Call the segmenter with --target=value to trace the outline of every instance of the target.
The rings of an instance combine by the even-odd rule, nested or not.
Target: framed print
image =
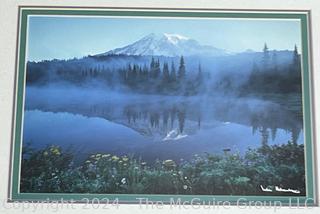
[[[188,203],[195,198],[204,203],[227,201],[233,204],[246,201],[260,201],[271,203],[315,205],[316,200],[313,128],[313,113],[310,56],[309,11],[270,11],[151,9],[115,8],[58,8],[20,7],[19,38],[17,65],[14,137],[12,144],[11,200],[73,200],[80,202],[99,200],[117,203],[145,203],[149,200],[167,203]]]

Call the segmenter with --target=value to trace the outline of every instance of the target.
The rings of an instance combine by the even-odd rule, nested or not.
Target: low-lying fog
[[[111,91],[104,89],[82,88],[74,86],[50,85],[52,86],[30,86],[26,88],[23,139],[24,143],[30,143],[34,147],[39,148],[53,144],[67,148],[71,147],[76,152],[79,160],[92,153],[132,154],[141,157],[145,160],[151,162],[156,159],[189,159],[193,154],[214,153],[222,153],[224,149],[229,149],[233,152],[243,153],[249,148],[255,148],[265,144],[281,144],[291,141],[303,144],[302,120],[300,115],[292,109],[296,97],[290,97],[283,103],[283,97],[276,96],[265,100],[255,97],[238,97],[229,95],[215,94],[203,96],[183,96],[143,95]]]

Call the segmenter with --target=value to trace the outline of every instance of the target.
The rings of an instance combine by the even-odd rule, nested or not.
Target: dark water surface
[[[112,92],[100,89],[71,88],[57,87],[27,87],[24,119],[23,142],[40,149],[48,145],[59,145],[65,148],[72,148],[79,160],[93,153],[109,153],[118,155],[131,154],[141,157],[145,160],[151,162],[157,159],[187,159],[196,154],[211,153],[221,154],[225,148],[234,152],[244,153],[248,148],[255,148],[265,144],[282,144],[291,141],[303,144],[301,105],[301,98],[295,95],[280,96],[272,95],[263,98],[245,97],[240,98],[218,94],[209,96],[185,97],[127,94]]]

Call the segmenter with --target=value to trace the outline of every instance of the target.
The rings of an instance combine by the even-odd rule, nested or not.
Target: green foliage
[[[152,57],[149,66],[140,62],[131,62],[137,59],[133,56],[116,55],[118,56],[98,57],[92,57],[84,58],[84,62],[76,60],[61,61],[57,60],[37,62],[27,62],[27,83],[30,84],[42,85],[61,80],[80,86],[85,86],[94,82],[101,82],[106,88],[113,89],[121,89],[146,94],[184,95],[189,96],[199,94],[205,91],[205,86],[200,68],[198,75],[194,75],[187,70],[183,56],[181,56],[179,64],[176,67],[172,58],[170,67],[167,61],[160,62],[159,58]],[[124,66],[118,66],[113,68],[103,65],[103,61],[112,61],[114,57],[126,57],[129,63]],[[89,61],[93,60],[94,63],[84,63],[88,60]]]
[[[59,192],[63,191],[64,189],[68,188],[68,185],[62,182],[60,178],[64,177],[70,173],[73,156],[69,152],[62,153],[61,148],[56,146],[50,146],[43,150],[35,151],[29,148],[25,148],[23,151],[23,158],[21,176],[21,191],[39,192],[52,192],[52,190]]]
[[[206,154],[201,156],[196,155],[190,160],[177,162],[173,160],[156,161],[152,164],[148,164],[142,160],[127,156],[120,157],[109,154],[93,154],[78,166],[72,164],[72,153],[62,151],[60,147],[52,146],[36,151],[25,146],[22,164],[21,192],[99,193],[154,194],[192,194],[225,195],[276,195],[291,194],[277,192],[267,193],[261,191],[260,185],[271,188],[278,186],[282,188],[293,188],[301,190],[301,195],[305,194],[304,146],[289,142],[287,144],[270,146],[266,145],[256,150],[248,150],[244,155],[228,153],[221,155]]]
[[[242,94],[253,93],[284,93],[282,94],[291,93],[301,93],[301,60],[296,45],[294,48],[293,54],[291,62],[287,63],[283,65],[279,65],[277,61],[277,55],[275,51],[271,59],[270,52],[266,44],[265,45],[263,51],[263,58],[259,68],[256,62],[253,65],[253,67],[247,82],[241,86]]]

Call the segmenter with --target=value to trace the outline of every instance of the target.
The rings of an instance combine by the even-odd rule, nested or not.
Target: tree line
[[[64,81],[81,86],[98,82],[109,88],[114,89],[128,90],[139,93],[148,94],[187,95],[193,95],[206,93],[211,94],[214,92],[235,93],[239,92],[243,94],[254,93],[301,93],[301,61],[297,46],[288,54],[292,54],[292,60],[286,62],[278,56],[278,51],[270,51],[266,43],[262,53],[257,54],[251,70],[249,74],[245,74],[245,82],[242,81],[240,73],[235,75],[225,74],[221,72],[210,78],[214,71],[202,72],[200,62],[198,68],[191,70],[186,68],[185,58],[181,56],[177,64],[173,59],[160,62],[159,58],[148,58],[150,64],[147,64],[145,59],[134,63],[132,58],[125,60],[131,62],[124,66],[119,64],[114,67],[110,65],[106,66],[108,60],[114,60],[111,58],[97,58],[90,57],[79,60],[72,60],[66,61],[60,60],[44,61],[39,63],[31,62],[27,62],[27,84],[40,84],[55,83],[60,81]]]
[[[53,61],[46,61],[39,63],[34,63],[32,62],[27,64],[27,83],[32,84],[46,84],[51,82],[64,81],[70,82],[74,84],[83,85],[97,81],[101,82],[107,87],[115,89],[128,89],[135,92],[179,95],[194,95],[205,91],[203,72],[199,63],[198,71],[193,71],[187,74],[184,56],[181,56],[177,67],[173,61],[160,63],[159,58],[152,57],[149,65],[146,64],[130,63],[125,66],[116,68],[107,67],[100,64],[93,64]]]
[[[202,91],[203,80],[203,76],[200,64],[196,76],[194,74],[187,76],[185,62],[182,55],[177,69],[173,61],[172,61],[170,66],[166,61],[161,65],[159,59],[152,58],[151,62],[149,67],[145,65],[141,66],[136,64],[132,65],[130,64],[123,68],[118,70],[118,75],[120,83],[127,86],[132,90],[140,91],[148,93],[149,92],[153,93],[178,94],[191,95],[199,93]]]
[[[271,53],[268,47],[265,43],[263,50],[262,63],[254,62],[253,66],[247,82],[243,87],[244,92],[253,91],[259,93],[265,93],[273,92],[284,93],[301,92],[301,61],[297,46],[295,45],[291,61],[285,65],[279,66],[276,52]]]

